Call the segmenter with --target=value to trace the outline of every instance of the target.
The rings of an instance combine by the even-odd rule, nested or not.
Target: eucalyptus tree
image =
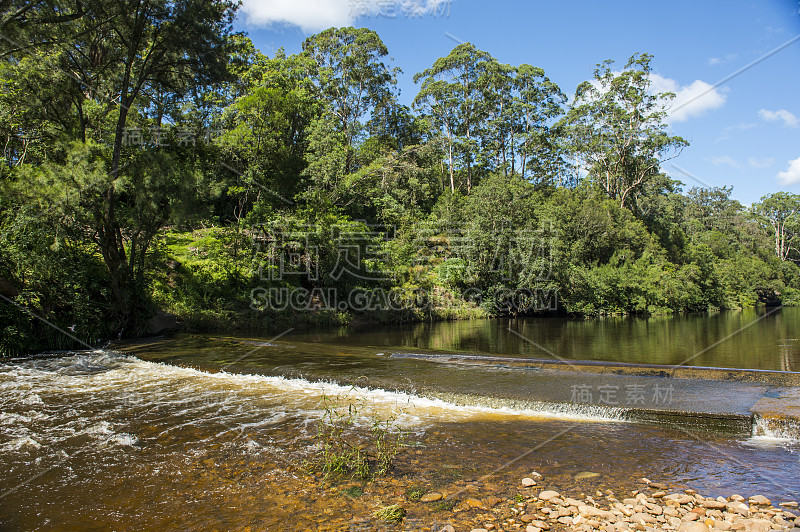
[[[763,196],[760,201],[753,206],[753,211],[761,223],[770,229],[774,238],[774,251],[778,258],[784,261],[794,258],[796,260],[800,259],[798,245],[800,238],[800,195],[786,192],[778,192]]]
[[[465,188],[468,193],[473,187],[473,168],[478,153],[479,137],[478,133],[487,117],[486,100],[487,69],[496,62],[489,53],[479,50],[472,43],[464,43],[457,46],[445,57],[437,59],[431,67],[414,76],[415,83],[422,81],[420,91],[414,101],[414,106],[432,117],[435,126],[440,127],[447,147],[451,192],[456,190],[454,170],[458,157],[465,170]]]
[[[334,118],[336,131],[344,137],[344,158],[342,170],[346,175],[353,170],[355,145],[362,126],[361,121],[366,115],[375,113],[386,107],[394,104],[394,87],[399,69],[389,67],[383,60],[388,54],[388,49],[377,34],[370,29],[348,27],[344,28],[331,28],[308,38],[303,44],[303,51],[315,61],[316,69],[313,76],[320,98],[327,106],[327,110]]]
[[[561,151],[555,120],[563,114],[563,108],[566,98],[557,85],[546,77],[543,69],[526,64],[515,67],[490,61],[485,74],[485,96],[487,119],[483,128],[483,145],[487,159],[494,161],[493,169],[502,169],[507,175],[516,173],[535,184],[552,182],[567,170]]]
[[[660,166],[665,162],[678,156],[689,143],[680,137],[668,135],[666,119],[668,108],[675,95],[671,93],[652,93],[651,54],[637,54],[630,58],[621,72],[613,71],[613,61],[609,60],[597,65],[593,80],[581,83],[576,90],[575,98],[563,122],[566,128],[569,147],[581,161],[591,180],[599,185],[608,196],[624,207],[649,182],[661,174]]]

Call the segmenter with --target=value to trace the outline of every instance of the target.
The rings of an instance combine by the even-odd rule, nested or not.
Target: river
[[[11,530],[117,529],[163,529],[372,530],[380,526],[362,518],[377,501],[392,502],[409,483],[430,489],[481,481],[500,493],[536,469],[549,485],[578,492],[635,489],[640,476],[713,495],[757,494],[788,501],[800,497],[800,413],[800,308],[661,318],[479,320],[384,327],[357,327],[264,336],[180,335],[116,345],[93,352],[64,353],[0,362],[0,528]],[[316,426],[324,412],[323,397],[360,406],[362,431],[375,419],[394,418],[394,426],[406,432],[407,444],[389,478],[362,496],[345,496],[308,474],[308,461],[314,457]],[[412,531],[447,519],[446,509],[415,509],[403,526]],[[585,470],[598,474],[589,480],[574,478]]]

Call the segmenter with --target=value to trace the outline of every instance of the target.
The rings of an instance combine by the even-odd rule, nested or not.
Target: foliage
[[[360,420],[363,403],[349,401],[345,404],[341,398],[322,396],[323,416],[319,424],[316,437],[318,457],[315,466],[325,477],[350,476],[367,480],[386,475],[393,468],[395,459],[402,448],[405,435],[395,427],[395,418]],[[369,433],[366,439],[358,434],[356,426],[366,421],[370,426]]]
[[[660,164],[677,156],[688,143],[682,138],[668,136],[665,118],[669,103],[674,97],[673,93],[651,94],[651,55],[633,55],[620,73],[612,71],[613,61],[609,60],[597,65],[592,82],[587,81],[578,86],[574,103],[566,116],[567,138],[575,154],[580,156],[591,178],[611,198],[626,206],[647,183],[660,174]]]
[[[598,64],[591,80],[579,84],[573,103],[539,66],[505,64],[470,43],[461,44],[414,77],[420,88],[411,108],[400,104],[388,47],[372,29],[332,28],[307,38],[299,54],[264,56],[245,35],[230,32],[235,3],[224,0],[149,0],[132,4],[99,0],[24,3],[12,0],[0,18],[0,115],[0,286],[23,310],[5,301],[0,308],[5,353],[75,346],[69,336],[47,331],[26,309],[90,342],[143,333],[147,319],[158,309],[176,313],[189,328],[206,330],[485,317],[509,314],[656,314],[742,308],[770,300],[797,305],[800,295],[797,236],[800,231],[800,200],[796,194],[770,193],[749,209],[734,199],[732,187],[683,189],[662,167],[689,144],[669,134],[665,117],[675,95],[652,93],[653,56],[634,54],[620,72],[608,61]],[[377,457],[395,454],[390,424],[371,434],[371,446],[330,449],[330,468],[373,474],[388,467]],[[285,309],[268,303],[269,291],[336,292],[345,305],[324,306],[319,298]],[[348,298],[356,292],[379,303],[356,309]],[[344,430],[326,435],[343,446],[352,433]],[[556,294],[545,306],[536,298]]]
[[[390,523],[400,523],[406,515],[406,510],[399,505],[395,504],[379,508],[373,515],[377,518]]]

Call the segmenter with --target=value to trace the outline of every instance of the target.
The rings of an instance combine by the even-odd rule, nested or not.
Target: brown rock
[[[751,504],[761,506],[771,506],[771,501],[762,495],[756,495],[749,498],[748,501]]]
[[[430,492],[419,498],[420,502],[425,503],[433,502],[441,500],[444,496],[438,492]]]
[[[658,521],[654,517],[648,514],[640,512],[636,512],[628,519],[634,523],[655,523]]]
[[[483,505],[481,501],[477,499],[473,498],[469,498],[465,499],[464,504],[470,508],[483,508]]]
[[[555,498],[559,497],[559,493],[555,491],[551,490],[544,490],[538,494],[539,499],[549,501],[554,498]]]
[[[494,507],[495,506],[501,502],[502,502],[502,499],[498,497],[494,496],[489,496],[491,497],[487,497],[482,500],[483,504],[488,508]]]
[[[709,528],[704,523],[694,522],[683,522],[677,529],[678,532],[708,532]]]
[[[703,508],[710,509],[725,509],[727,506],[727,504],[719,501],[713,500],[707,500],[700,504]]]

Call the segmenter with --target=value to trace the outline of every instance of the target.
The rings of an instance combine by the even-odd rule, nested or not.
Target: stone
[[[420,502],[425,503],[433,502],[441,500],[444,496],[438,492],[429,492],[421,497],[419,500]]]
[[[555,498],[559,497],[559,493],[555,491],[551,490],[544,490],[538,494],[538,498],[542,500],[549,501],[554,498]]]
[[[658,516],[663,514],[663,508],[658,505],[654,504],[649,506],[648,507],[648,513]]]
[[[681,532],[708,532],[709,528],[706,524],[697,522],[684,522],[679,525],[676,531]]]
[[[467,507],[472,508],[482,508],[482,503],[480,500],[473,498],[466,498],[464,502]]]
[[[771,501],[762,495],[756,495],[749,498],[748,501],[751,504],[761,506],[771,506]]]
[[[612,512],[600,509],[592,506],[582,504],[578,506],[578,510],[579,514],[586,516],[593,517],[600,517],[607,520],[610,520],[616,518]]]
[[[725,509],[727,506],[727,504],[716,500],[707,500],[700,504],[703,508],[710,509]]]
[[[502,499],[498,497],[494,496],[485,497],[482,501],[484,505],[488,508],[490,508],[495,506],[501,502],[502,502]]]
[[[525,530],[527,531],[525,532],[539,532],[542,530],[539,528],[531,525],[527,525]]]
[[[744,501],[745,499],[741,495],[735,494],[733,494],[727,498],[730,501]]]
[[[448,524],[442,528],[441,527],[440,532],[456,532],[454,527],[452,525]]]
[[[658,490],[665,490],[669,487],[666,484],[657,482],[652,482],[648,484],[650,488]]]
[[[528,487],[533,486],[537,483],[530,477],[526,477],[522,479],[521,483],[523,487]]]
[[[652,497],[656,498],[660,498],[665,496],[667,494],[663,491],[657,491],[652,494]]]
[[[778,505],[784,507],[789,508],[797,508],[798,506],[798,502],[794,501],[790,501],[786,502],[782,502]]]
[[[688,495],[676,493],[675,494],[671,494],[664,497],[665,499],[674,501],[681,505],[690,503],[695,502],[694,498]]]
[[[654,517],[648,514],[641,512],[637,512],[632,515],[629,519],[632,523],[655,523],[658,521]]]
[[[726,511],[731,512],[738,513],[744,515],[749,514],[749,506],[743,502],[737,501],[727,503],[726,507]]]
[[[588,471],[582,471],[584,472],[580,472],[574,476],[575,481],[576,480],[582,480],[599,477],[600,475],[599,473]]]
[[[472,529],[471,532],[488,532],[488,530],[484,528],[475,528],[477,529]]]
[[[542,477],[543,476],[539,473],[535,471],[532,471],[529,476],[535,480],[540,480]]]
[[[770,531],[772,527],[770,521],[761,519],[747,519],[740,522],[745,525],[745,530],[748,532],[766,532]]]

